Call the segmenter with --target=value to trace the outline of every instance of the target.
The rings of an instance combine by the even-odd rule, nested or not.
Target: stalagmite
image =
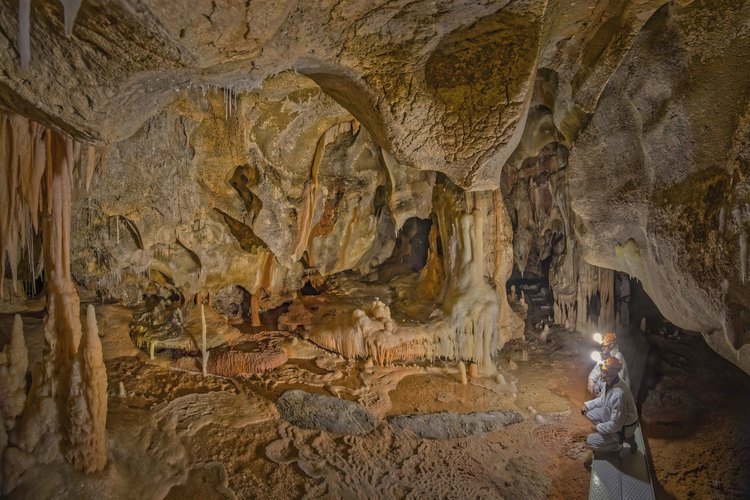
[[[86,324],[76,358],[73,364],[70,383],[70,395],[68,401],[69,426],[68,433],[70,448],[66,455],[75,468],[89,473],[103,469],[107,461],[107,448],[105,426],[107,410],[107,389],[106,368],[104,364],[101,343],[99,338],[94,306],[90,304],[87,307]]]
[[[15,420],[22,412],[26,398],[26,375],[28,367],[28,351],[24,340],[23,325],[20,315],[15,315],[10,341],[0,353],[0,415],[3,421],[0,426],[4,424],[14,426]]]
[[[540,336],[540,340],[542,343],[546,343],[548,341],[548,337],[550,333],[550,329],[548,324],[545,324],[542,332]]]
[[[0,142],[9,146],[0,153],[0,241],[1,270],[4,275],[6,256],[15,283],[17,279],[17,267],[22,250],[30,247],[36,230],[41,229],[43,246],[42,252],[47,296],[47,314],[44,321],[45,348],[42,360],[34,367],[31,387],[16,430],[12,436],[6,453],[18,457],[11,474],[16,479],[35,462],[52,463],[66,458],[78,469],[86,471],[100,470],[106,464],[106,375],[93,310],[89,315],[88,327],[82,343],[79,301],[70,271],[71,189],[73,169],[79,158],[80,145],[71,138],[16,115],[0,112]],[[7,492],[16,483],[7,476],[2,488]]]
[[[459,371],[459,379],[462,385],[467,385],[468,383],[466,368],[465,364],[463,361],[459,361],[458,365]]]

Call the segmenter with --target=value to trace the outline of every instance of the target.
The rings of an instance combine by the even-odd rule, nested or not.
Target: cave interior
[[[627,364],[646,449],[641,451],[655,498],[747,498],[750,494],[750,300],[747,241],[750,224],[750,0],[489,1],[451,0],[313,2],[288,0],[170,2],[166,0],[16,0],[0,5],[0,494],[13,498],[582,498],[589,494],[590,472],[584,467],[590,423],[577,409],[593,396],[586,390],[595,333],[614,332]]]

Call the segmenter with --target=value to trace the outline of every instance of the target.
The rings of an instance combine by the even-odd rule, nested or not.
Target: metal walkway
[[[648,463],[648,450],[645,444],[640,424],[636,427],[635,436],[638,447],[637,453],[631,453],[630,447],[625,444],[619,452],[601,453],[596,454],[592,463],[589,500],[654,500],[655,496]],[[648,352],[648,346],[638,333],[631,333],[626,335],[618,336],[618,344],[627,361],[630,374],[632,392],[637,395],[642,379]]]
[[[637,452],[633,454],[628,446],[624,446],[619,452],[601,453],[596,455],[592,465],[589,495],[589,500],[647,500],[655,498],[648,467],[648,462],[645,445],[640,427],[638,425],[635,435],[638,446]]]

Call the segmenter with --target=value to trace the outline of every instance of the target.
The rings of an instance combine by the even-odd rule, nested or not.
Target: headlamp
[[[591,353],[591,359],[596,362],[599,363],[603,362],[602,361],[602,356],[600,352],[599,351],[595,351]]]
[[[603,340],[601,333],[596,332],[598,333],[594,333],[593,337],[592,337],[594,341],[598,343],[598,344],[602,344]]]

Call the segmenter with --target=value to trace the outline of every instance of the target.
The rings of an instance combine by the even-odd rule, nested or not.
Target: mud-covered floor
[[[27,473],[11,498],[411,498],[587,498],[590,476],[583,466],[584,440],[590,426],[577,410],[586,397],[585,386],[593,345],[576,334],[553,328],[546,345],[539,342],[539,331],[527,329],[527,342],[509,342],[495,361],[502,377],[474,378],[462,386],[456,363],[442,361],[385,367],[367,367],[364,362],[349,362],[282,331],[267,333],[288,351],[289,361],[271,374],[226,378],[176,369],[167,351],[153,359],[132,347],[128,337],[129,310],[106,304],[97,308],[108,373],[109,411],[107,424],[111,459],[106,471],[93,476],[81,475],[64,466],[38,466]],[[711,386],[710,370],[692,377],[690,385],[699,380],[704,401],[695,405],[690,426],[681,418],[664,419],[669,384],[686,384],[679,369],[668,370],[661,362],[659,372],[648,380],[654,389],[646,407],[654,417],[646,425],[656,473],[658,495],[665,498],[742,498],[748,490],[748,417],[746,393]],[[364,436],[297,428],[282,418],[274,402],[289,389],[334,396],[368,408],[378,419],[377,428]],[[485,433],[478,426],[462,437],[423,439],[392,424],[392,417],[450,412],[462,414],[502,410],[521,413],[524,421]],[[33,363],[41,351],[41,319],[26,317],[25,324]],[[670,436],[662,429],[689,426],[677,436]],[[10,316],[1,317],[0,328],[9,333]],[[680,391],[681,405],[696,392]],[[451,417],[439,413],[450,433]]]

